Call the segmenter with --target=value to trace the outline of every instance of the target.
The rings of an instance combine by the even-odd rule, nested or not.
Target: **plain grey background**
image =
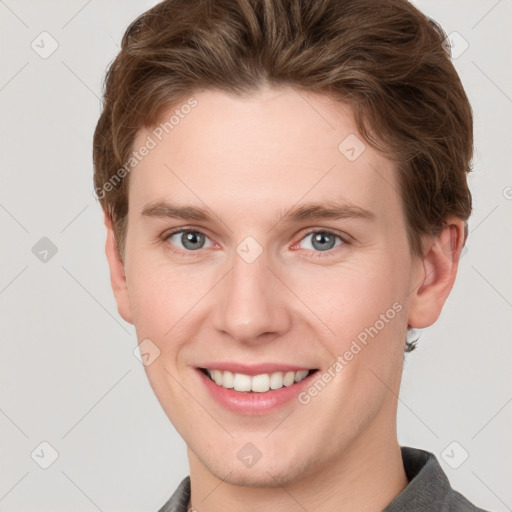
[[[163,412],[148,383],[141,362],[132,354],[137,345],[133,327],[119,317],[110,287],[100,207],[93,196],[91,147],[94,128],[99,115],[102,80],[107,66],[117,52],[120,39],[130,20],[157,2],[145,0],[74,0],[70,1],[0,0],[0,44],[1,172],[0,195],[1,250],[0,299],[1,316],[0,399],[0,509],[5,512],[52,511],[157,511],[188,472],[185,446]],[[475,117],[476,154],[470,184],[475,199],[467,250],[461,261],[457,282],[437,325],[423,331],[418,350],[407,356],[399,406],[399,438],[401,443],[434,451],[455,488],[481,507],[495,511],[512,510],[510,423],[512,418],[511,343],[512,312],[511,241],[512,214],[511,136],[512,98],[512,69],[510,65],[512,0],[422,1],[414,4],[442,24],[453,43],[454,61],[472,104]]]

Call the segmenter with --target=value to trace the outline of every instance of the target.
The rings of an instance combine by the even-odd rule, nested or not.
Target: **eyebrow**
[[[373,212],[353,204],[347,203],[321,202],[323,203],[308,203],[293,207],[287,210],[281,210],[281,215],[280,222],[289,223],[298,222],[306,220],[325,219],[339,220],[349,218],[368,220],[374,219],[375,215]],[[145,206],[140,214],[144,217],[155,218],[172,218],[190,221],[211,221],[216,216],[211,214],[212,210],[191,206],[177,206],[164,201],[159,201]]]

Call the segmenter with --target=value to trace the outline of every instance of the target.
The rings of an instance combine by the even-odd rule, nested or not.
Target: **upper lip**
[[[205,363],[198,367],[204,369],[215,369],[223,371],[229,371],[233,373],[239,373],[249,375],[251,376],[270,373],[279,372],[313,370],[313,367],[293,365],[278,363],[271,363],[249,364],[230,362],[212,362],[210,363]]]

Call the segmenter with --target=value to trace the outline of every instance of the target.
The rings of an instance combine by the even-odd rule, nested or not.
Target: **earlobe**
[[[112,221],[106,212],[104,214],[104,222],[107,229],[107,235],[106,239],[105,250],[110,270],[111,284],[116,302],[117,302],[118,311],[122,318],[129,323],[133,324],[126,279],[123,263],[120,258],[114,233]]]
[[[418,262],[414,278],[414,287],[408,322],[412,328],[424,328],[430,326],[438,319],[447,298],[453,286],[456,277],[460,255],[465,241],[465,222],[460,219],[449,219],[443,229],[436,237],[426,240],[424,246],[424,254]]]

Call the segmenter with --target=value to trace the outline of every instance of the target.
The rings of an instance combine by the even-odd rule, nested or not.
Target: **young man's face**
[[[134,150],[146,144],[148,134],[158,143],[130,174],[128,223],[125,258],[126,289],[118,286],[116,295],[122,316],[135,325],[139,341],[149,339],[161,353],[146,369],[149,380],[165,412],[188,445],[191,463],[236,484],[277,486],[334,465],[344,457],[395,440],[396,397],[400,382],[406,327],[414,314],[416,290],[425,274],[422,260],[410,254],[395,165],[355,138],[357,131],[350,109],[324,96],[301,93],[286,88],[266,90],[243,99],[210,90],[193,95],[198,103],[159,143],[152,130],[139,130]],[[293,385],[265,392],[235,391],[216,384],[201,370],[206,368],[246,374],[235,378],[235,386],[280,386],[279,377],[249,377],[303,369],[318,371]],[[339,217],[290,215],[294,210],[314,205],[341,208]],[[205,210],[208,219],[167,217],[166,205],[179,208],[190,207]],[[170,234],[180,228],[186,233]]]

